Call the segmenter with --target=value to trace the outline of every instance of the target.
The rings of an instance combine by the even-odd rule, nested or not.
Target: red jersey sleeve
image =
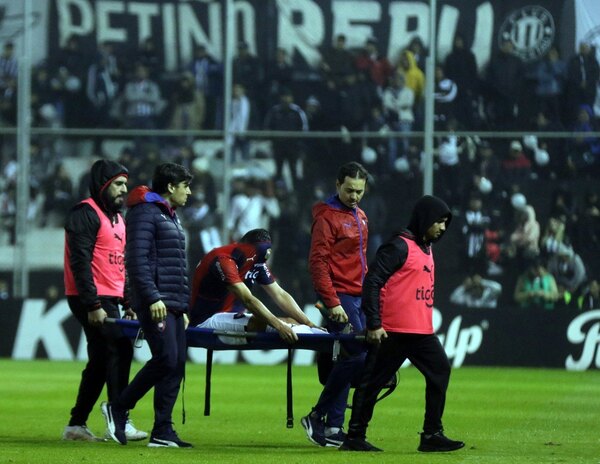
[[[221,256],[217,258],[215,263],[219,276],[223,282],[227,285],[229,285],[243,282],[243,279],[239,276],[239,271],[234,260],[227,256]]]

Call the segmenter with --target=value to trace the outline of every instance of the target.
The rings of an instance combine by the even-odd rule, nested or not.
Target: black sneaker
[[[127,411],[116,408],[111,403],[103,402],[101,404],[101,411],[106,421],[108,436],[121,445],[127,445],[127,440],[125,430],[127,419]]]
[[[465,446],[464,442],[452,440],[446,437],[443,433],[443,431],[439,431],[439,432],[432,434],[421,433],[420,444],[417,451],[426,452],[447,452],[457,450]]]
[[[192,448],[193,445],[180,439],[175,431],[171,430],[170,432],[164,435],[156,435],[152,434],[147,447],[165,447],[188,448]]]
[[[364,438],[352,438],[347,436],[343,442],[338,449],[342,451],[350,451],[373,452],[379,452],[383,451],[383,450],[371,444]]]
[[[325,424],[323,418],[319,416],[312,412],[306,416],[301,419],[301,424],[304,428],[306,432],[307,438],[313,443],[319,446],[326,446],[327,442],[325,436]]]

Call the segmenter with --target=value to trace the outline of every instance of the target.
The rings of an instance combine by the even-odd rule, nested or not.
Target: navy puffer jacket
[[[185,247],[185,237],[183,229],[175,212],[161,196],[151,191],[148,187],[143,186],[133,189],[128,198],[128,210],[126,218],[127,241],[126,246],[126,267],[129,279],[131,307],[137,312],[144,310],[157,301],[162,300],[170,312],[187,312],[189,301],[189,291]]]

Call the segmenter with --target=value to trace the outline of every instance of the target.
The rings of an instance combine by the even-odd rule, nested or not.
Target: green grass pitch
[[[175,410],[175,427],[181,437],[196,445],[193,449],[148,449],[144,441],[121,446],[113,442],[99,443],[62,442],[60,437],[74,399],[83,364],[79,362],[13,361],[0,359],[0,463],[144,463],[257,463],[299,464],[322,463],[483,463],[487,464],[522,463],[600,463],[600,371],[568,372],[560,370],[491,368],[460,368],[453,371],[444,418],[446,433],[452,438],[465,440],[466,448],[452,453],[423,454],[416,451],[423,414],[424,380],[414,368],[401,369],[400,383],[395,393],[378,404],[368,435],[370,441],[384,449],[385,453],[350,453],[315,446],[308,442],[299,421],[310,409],[320,391],[315,367],[294,367],[294,400],[295,426],[291,429],[285,428],[285,366],[215,365],[213,371],[212,415],[203,417],[204,366],[189,364],[185,389],[186,425],[181,424],[181,395]],[[149,393],[131,414],[137,427],[146,430],[151,426],[153,396]],[[97,434],[103,433],[104,425],[97,405],[87,425]],[[133,371],[139,370],[140,364],[134,364]]]

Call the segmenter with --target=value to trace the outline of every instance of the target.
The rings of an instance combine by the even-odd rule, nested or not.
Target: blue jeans
[[[324,388],[314,409],[319,416],[325,416],[325,422],[328,427],[342,427],[344,423],[344,417],[351,385],[356,379],[360,379],[364,365],[366,353],[364,350],[350,349],[349,346],[334,364],[325,384]],[[365,318],[360,308],[361,304],[361,297],[338,294],[343,308],[348,316],[348,320],[352,327],[352,332],[359,333],[363,332],[365,327]],[[345,328],[346,324],[328,321],[327,328],[330,333],[339,333]]]

